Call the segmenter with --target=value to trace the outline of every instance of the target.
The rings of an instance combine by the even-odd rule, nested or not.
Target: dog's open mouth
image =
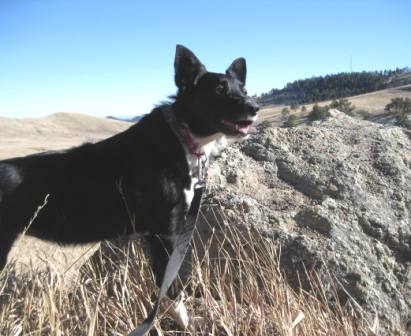
[[[232,132],[236,134],[247,135],[250,129],[253,122],[252,120],[243,120],[232,122],[234,121],[225,120],[221,120],[222,124],[228,129]]]

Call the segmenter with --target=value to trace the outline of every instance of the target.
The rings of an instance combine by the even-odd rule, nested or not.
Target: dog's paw
[[[168,298],[163,298],[163,306],[166,310],[166,311],[170,316],[179,326],[183,330],[191,331],[192,325],[192,321],[189,316],[188,312],[184,304],[185,298],[185,294],[182,292],[176,300],[174,301]]]
[[[186,296],[182,293],[177,301],[173,302],[173,303],[170,310],[169,309],[170,314],[172,310],[174,317],[174,318],[179,325],[186,330],[189,328],[190,322],[190,318],[188,314],[188,312],[184,304],[185,297]]]

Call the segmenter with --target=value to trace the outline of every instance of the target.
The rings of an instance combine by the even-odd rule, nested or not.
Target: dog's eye
[[[226,82],[221,82],[223,83],[218,84],[215,89],[217,94],[222,95],[226,94],[228,90],[228,86]]]
[[[240,88],[242,92],[246,95],[248,94],[246,89],[245,89],[244,85],[241,85]]]

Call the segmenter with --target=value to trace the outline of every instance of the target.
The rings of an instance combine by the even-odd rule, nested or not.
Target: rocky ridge
[[[336,110],[331,110],[331,115],[327,120],[293,128],[276,128],[269,125],[261,126],[259,132],[247,140],[231,147],[210,166],[208,194],[204,202],[203,213],[208,222],[219,221],[255,226],[275,243],[281,245],[281,262],[291,281],[296,279],[297,271],[314,268],[333,277],[338,285],[338,293],[344,301],[351,300],[364,311],[371,321],[378,317],[381,334],[391,334],[397,330],[411,329],[411,133],[398,127],[381,125],[352,118]]]

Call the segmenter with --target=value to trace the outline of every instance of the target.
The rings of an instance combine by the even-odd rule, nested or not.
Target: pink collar
[[[205,155],[204,151],[198,142],[194,137],[188,126],[179,123],[178,127],[175,129],[183,143],[190,153],[198,157],[201,157]]]
[[[187,125],[178,121],[174,113],[170,110],[166,110],[163,114],[165,118],[169,123],[171,127],[180,140],[190,153],[198,158],[204,157],[205,153],[202,147],[195,138]]]

